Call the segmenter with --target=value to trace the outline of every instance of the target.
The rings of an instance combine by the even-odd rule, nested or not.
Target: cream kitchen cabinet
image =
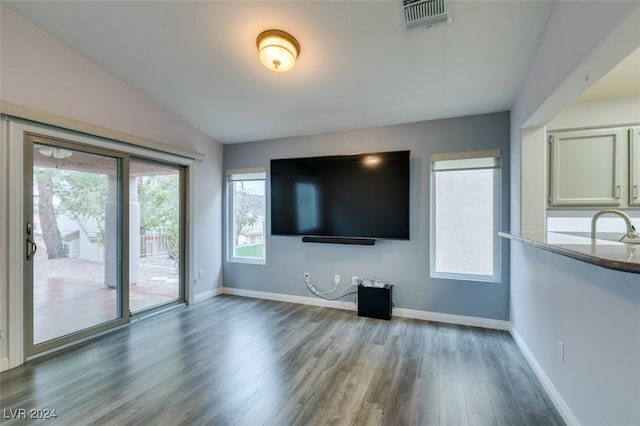
[[[549,206],[621,206],[623,171],[623,159],[627,146],[627,136],[624,128],[607,128],[554,132],[548,134],[550,160],[549,199]]]
[[[629,133],[629,204],[632,206],[640,206],[640,126],[630,128]]]

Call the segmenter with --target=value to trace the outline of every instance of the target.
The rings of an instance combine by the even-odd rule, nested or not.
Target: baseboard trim
[[[393,308],[393,316],[422,320],[444,323],[502,330],[510,330],[509,322],[505,321],[475,317],[464,316],[423,311],[401,308]],[[354,311],[358,308],[352,303],[343,301],[331,301],[319,298],[249,290],[227,287],[223,287],[223,294],[285,302],[349,310]]]
[[[581,424],[569,406],[560,394],[536,359],[515,327],[511,326],[510,332],[514,340],[527,361],[541,383],[543,387],[562,417],[566,424],[570,426],[580,426]]]
[[[277,301],[325,307],[355,311],[356,309],[355,305],[351,302],[328,300],[318,298],[277,293],[265,292],[227,287],[223,287],[223,294]]]
[[[223,293],[223,288],[219,287],[212,290],[197,294],[194,297],[194,303],[197,303],[217,296]]]
[[[0,373],[9,369],[9,359],[5,357],[0,359]]]
[[[494,329],[508,331],[510,330],[510,323],[507,321],[485,318],[450,314],[441,313],[401,308],[393,308],[393,316],[429,321],[451,324],[470,326],[489,329]]]

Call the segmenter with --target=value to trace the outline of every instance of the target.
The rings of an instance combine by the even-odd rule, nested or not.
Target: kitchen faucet
[[[619,241],[626,239],[631,239],[640,241],[640,236],[631,222],[630,218],[627,214],[622,211],[614,209],[606,209],[598,212],[593,216],[591,226],[591,238],[594,239],[596,238],[596,227],[597,221],[602,215],[607,214],[614,214],[619,216],[625,221],[627,229],[626,233]]]

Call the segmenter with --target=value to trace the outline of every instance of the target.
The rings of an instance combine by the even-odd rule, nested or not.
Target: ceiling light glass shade
[[[72,152],[68,150],[64,149],[45,146],[39,149],[39,152],[43,155],[48,157],[52,157],[58,159],[63,159],[71,156]]]
[[[284,31],[278,30],[266,30],[259,35],[256,41],[259,53],[260,60],[265,67],[276,72],[286,72],[293,68],[300,53],[300,45],[294,37]]]
[[[71,156],[72,154],[72,152],[71,151],[59,148],[55,148],[53,152],[53,157],[57,159],[63,159]]]
[[[53,147],[43,147],[39,149],[39,151],[40,153],[45,156],[50,157],[53,155]]]

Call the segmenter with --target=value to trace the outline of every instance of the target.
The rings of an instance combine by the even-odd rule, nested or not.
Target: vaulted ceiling
[[[198,2],[174,1],[2,2],[28,20],[155,100],[173,110],[191,124],[219,142],[234,143],[308,134],[313,134],[507,110],[511,108],[525,78],[554,3],[545,1],[451,1],[452,23],[408,31],[404,28],[401,0],[345,1],[232,1]],[[263,68],[257,58],[256,37],[262,30],[276,28],[292,33],[301,44],[301,55],[295,68],[287,73],[274,73]]]

